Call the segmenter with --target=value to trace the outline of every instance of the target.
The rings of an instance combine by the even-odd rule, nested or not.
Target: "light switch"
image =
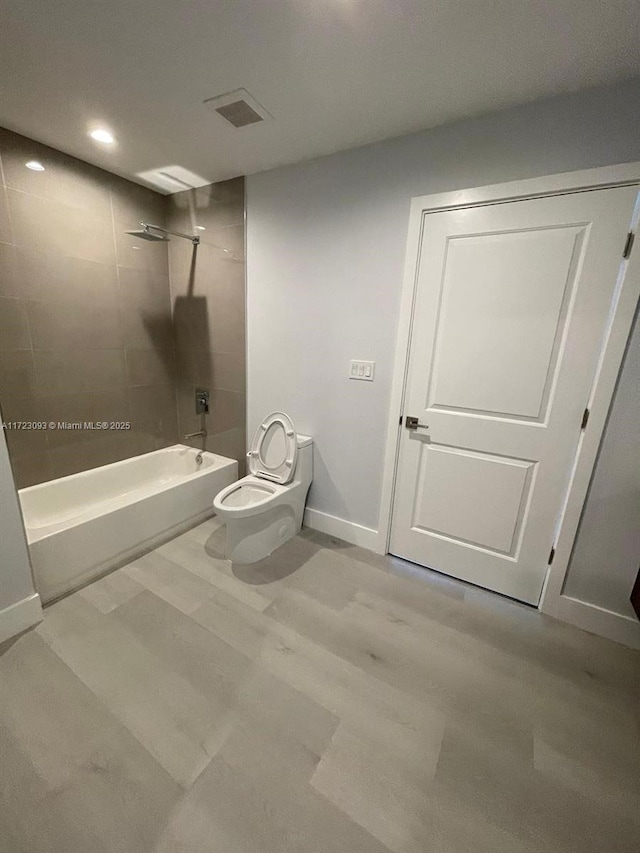
[[[373,381],[374,377],[375,362],[371,361],[351,360],[349,371],[349,378],[366,381]]]

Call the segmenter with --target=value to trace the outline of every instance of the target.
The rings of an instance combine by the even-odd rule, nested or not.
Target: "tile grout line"
[[[167,244],[167,263],[169,287],[169,314],[171,325],[171,338],[173,358],[174,377],[173,378],[175,415],[177,432],[176,439],[178,444],[182,444],[182,436],[184,433],[180,411],[179,400],[177,353],[177,343],[175,333],[174,310],[175,301],[171,259],[171,243]],[[165,196],[165,226],[170,227],[170,218],[172,207],[171,200],[171,196]]]

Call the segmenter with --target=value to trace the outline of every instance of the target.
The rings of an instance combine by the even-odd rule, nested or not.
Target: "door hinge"
[[[635,239],[635,235],[633,231],[629,231],[623,252],[623,259],[629,259]]]
[[[555,547],[554,545],[551,549],[548,560],[548,565],[552,565],[555,555]]]
[[[590,411],[588,407],[584,409],[581,425],[581,430],[584,430],[587,426],[590,415]]]

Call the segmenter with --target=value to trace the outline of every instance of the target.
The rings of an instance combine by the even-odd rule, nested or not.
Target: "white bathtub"
[[[238,479],[238,466],[235,460],[205,452],[201,466],[196,464],[197,450],[181,445],[171,447],[23,489],[18,492],[22,508],[37,591],[44,601],[49,601],[124,563],[213,514],[212,502],[218,491]]]

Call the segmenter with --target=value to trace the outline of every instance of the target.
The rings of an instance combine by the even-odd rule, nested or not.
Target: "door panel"
[[[478,411],[508,417],[540,418],[549,383],[553,374],[552,363],[563,328],[563,323],[583,245],[584,228],[557,228],[453,238],[449,238],[445,256],[440,315],[437,323],[432,388],[428,402],[429,407]]]
[[[476,547],[513,556],[534,463],[471,452],[462,448],[447,447],[423,443],[420,449],[420,464],[413,527]],[[492,497],[490,504],[486,499],[488,492]]]
[[[396,484],[390,549],[394,554],[531,603],[539,600],[557,520],[579,439],[582,413],[589,399],[622,258],[622,250],[637,195],[635,186],[427,214],[423,218],[404,413],[417,417],[428,429],[402,430]]]

